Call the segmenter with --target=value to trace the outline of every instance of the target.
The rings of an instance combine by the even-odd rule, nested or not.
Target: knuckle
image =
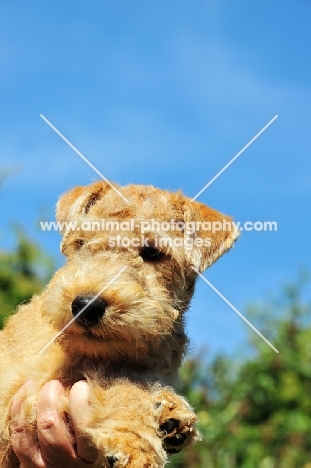
[[[51,415],[45,415],[38,417],[37,423],[38,427],[39,430],[44,431],[48,431],[53,429],[57,426],[58,420],[58,419],[55,415],[49,414]]]
[[[25,428],[26,430],[25,424],[21,423],[16,423],[18,424],[14,424],[11,428],[11,433],[12,437],[19,436],[19,435],[23,435],[25,432]]]

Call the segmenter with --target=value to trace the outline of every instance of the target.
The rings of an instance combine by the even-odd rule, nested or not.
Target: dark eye
[[[164,253],[152,247],[144,247],[140,252],[139,256],[140,255],[144,261],[154,262],[162,259],[165,255]]]
[[[81,239],[79,239],[74,242],[74,246],[76,250],[80,250],[83,246],[84,245],[84,241]]]

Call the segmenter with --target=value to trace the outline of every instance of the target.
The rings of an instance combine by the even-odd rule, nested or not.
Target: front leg
[[[186,399],[178,395],[171,389],[166,387],[161,390],[161,399],[158,399],[159,404],[161,404],[162,410],[159,423],[159,434],[162,439],[165,451],[169,454],[177,453],[187,446],[200,440],[201,436],[195,426],[197,418]]]
[[[157,386],[150,386],[132,382],[127,379],[118,379],[105,384],[94,381],[89,381],[89,412],[88,423],[84,432],[90,444],[98,450],[98,458],[95,464],[96,468],[162,468],[166,465],[167,457],[158,432],[161,409],[156,401],[156,397],[161,395],[161,389]]]
[[[96,467],[131,468],[163,468],[167,463],[166,453],[170,454],[179,452],[185,447],[201,438],[195,426],[197,418],[190,406],[184,398],[178,395],[170,387],[163,387],[157,384],[148,386],[132,382],[126,379],[120,379],[103,386],[90,380],[90,416],[88,426],[85,431],[92,445],[97,447],[99,455]]]

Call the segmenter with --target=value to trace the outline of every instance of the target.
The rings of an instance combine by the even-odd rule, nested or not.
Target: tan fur
[[[195,269],[202,272],[231,247],[238,234],[230,218],[197,202],[192,202],[180,192],[172,193],[148,186],[117,187],[128,200],[128,204],[105,182],[100,181],[85,187],[77,187],[62,196],[57,204],[57,220],[61,222],[76,221],[81,230],[70,231],[63,228],[62,250],[68,259],[66,264],[57,272],[41,295],[34,297],[30,303],[19,307],[18,313],[9,318],[4,330],[0,332],[1,372],[0,409],[0,457],[2,468],[12,468],[18,465],[10,446],[10,406],[12,397],[28,377],[36,383],[38,391],[49,380],[60,379],[70,388],[77,380],[88,378],[90,385],[90,423],[86,430],[91,443],[99,448],[98,467],[108,467],[107,457],[117,457],[114,468],[162,468],[167,461],[164,449],[170,452],[182,448],[198,438],[195,426],[196,417],[185,400],[167,386],[176,384],[177,372],[187,348],[183,317],[193,293],[196,276]],[[226,220],[233,228],[214,232],[184,230],[154,231],[142,233],[152,246],[160,236],[177,241],[177,246],[161,247],[162,256],[156,261],[146,261],[141,257],[142,246],[132,247],[110,246],[111,237],[121,234],[130,238],[141,237],[140,222],[156,221],[211,222]],[[96,295],[111,281],[100,297],[107,302],[106,312],[98,324],[89,330],[74,321],[41,355],[40,350],[73,318],[71,304],[76,297],[82,295]],[[82,223],[86,221],[128,221],[135,218],[135,228],[131,232],[82,230]],[[35,426],[35,395],[27,395],[29,425]],[[197,245],[190,250],[181,243],[207,237],[211,240],[209,246]],[[167,434],[166,421],[178,421],[178,426]],[[123,267],[127,268],[113,281]]]

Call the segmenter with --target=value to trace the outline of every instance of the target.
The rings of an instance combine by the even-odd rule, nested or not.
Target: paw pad
[[[164,423],[160,426],[160,430],[166,434],[169,434],[174,432],[179,426],[179,421],[173,418],[170,418]]]
[[[165,439],[165,442],[174,447],[177,447],[183,444],[185,441],[187,437],[187,435],[185,434],[176,434],[175,436],[169,437]]]

